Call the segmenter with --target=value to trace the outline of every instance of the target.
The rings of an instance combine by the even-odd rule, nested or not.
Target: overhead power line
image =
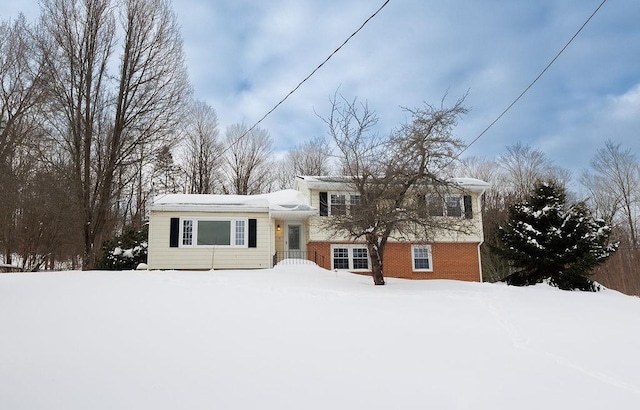
[[[390,0],[387,0],[370,16],[341,44],[323,61],[308,75],[293,88],[293,89],[262,117],[257,121],[239,137],[220,153],[223,154],[236,144],[253,130],[265,119],[273,112],[293,94],[322,67],[338,52],[356,35],[361,31],[363,27],[379,13],[382,9],[386,7]]]
[[[569,40],[555,56],[538,75],[491,123],[473,140],[452,159],[447,165],[447,166],[462,155],[468,148],[475,143],[496,123],[521,99],[546,72],[554,63],[579,34],[607,1],[608,0],[603,0],[597,7]]]

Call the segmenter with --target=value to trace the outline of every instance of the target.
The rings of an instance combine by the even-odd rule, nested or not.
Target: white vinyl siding
[[[257,213],[232,212],[222,213],[194,212],[152,211],[150,216],[149,249],[148,265],[150,269],[173,269],[196,270],[223,269],[241,269],[270,268],[272,263],[272,257],[275,251],[273,244],[273,237],[272,221],[267,212]],[[184,225],[182,221],[189,220],[195,221],[202,219],[210,219],[244,221],[244,245],[230,246],[182,246]],[[180,218],[179,247],[170,248],[170,218]],[[256,248],[248,248],[248,219],[256,219]],[[241,237],[237,234],[235,239]]]

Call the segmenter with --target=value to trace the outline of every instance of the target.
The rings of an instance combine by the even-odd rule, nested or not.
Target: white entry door
[[[305,258],[304,251],[305,245],[303,239],[303,228],[302,224],[298,223],[288,223],[286,226],[285,249],[286,253],[287,253],[286,258]]]

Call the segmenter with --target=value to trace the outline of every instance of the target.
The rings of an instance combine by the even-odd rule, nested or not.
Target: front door
[[[287,226],[287,230],[286,234],[285,243],[286,258],[293,258],[300,259],[305,257],[304,252],[304,244],[302,238],[302,224],[289,223]]]

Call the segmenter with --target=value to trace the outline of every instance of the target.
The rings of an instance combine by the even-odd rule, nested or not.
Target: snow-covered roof
[[[266,194],[248,195],[189,194],[168,194],[156,196],[151,206],[151,211],[189,211],[212,212],[267,212],[285,215],[313,215],[317,210],[309,205],[301,192],[289,189]]]
[[[295,186],[300,186],[300,183],[305,186],[311,189],[320,189],[343,190],[349,189],[349,185],[352,181],[351,177],[343,176],[296,176]]]
[[[474,178],[459,177],[453,178],[450,181],[460,186],[461,188],[475,192],[482,193],[488,188],[490,187],[490,184],[484,181]]]
[[[345,176],[297,176],[297,182],[302,181],[308,187],[312,189],[334,189],[338,190],[349,189],[349,185],[352,181],[351,177]],[[459,177],[448,180],[463,189],[474,192],[483,193],[486,189],[490,187],[490,184],[484,181],[474,178]]]

